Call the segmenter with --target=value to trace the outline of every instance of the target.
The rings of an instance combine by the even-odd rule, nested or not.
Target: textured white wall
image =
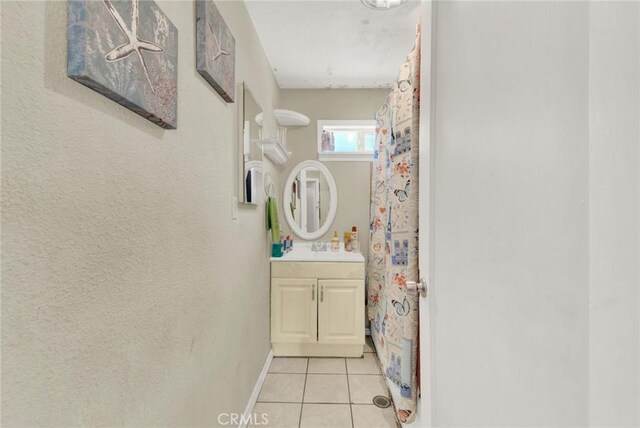
[[[284,167],[282,173],[282,182],[284,182],[295,165],[304,160],[317,160],[317,121],[330,119],[337,120],[362,120],[375,119],[375,114],[384,102],[389,93],[388,89],[288,89],[281,92],[280,107],[301,112],[311,118],[308,127],[292,128],[287,131],[287,144],[293,153],[292,158]],[[336,182],[338,193],[338,208],[336,217],[332,227],[321,239],[330,240],[336,229],[342,242],[344,233],[354,225],[358,227],[360,244],[365,258],[368,253],[370,202],[371,162],[345,162],[327,161],[323,163],[331,172]],[[286,231],[290,230],[283,216],[283,221],[281,225]],[[412,47],[408,46],[407,51]]]
[[[238,221],[231,218],[236,172],[236,104],[226,104],[195,71],[194,2],[157,1],[179,30],[179,130],[167,131],[66,77],[66,2],[34,2],[2,3],[2,426],[132,425],[137,426],[215,426],[218,412],[242,412],[269,350],[268,254],[263,208],[241,208]],[[248,80],[257,101],[268,110],[278,102],[279,90],[242,2],[218,2],[219,7],[237,42],[237,80]]]
[[[434,275],[435,336],[433,340],[434,388],[434,415],[437,426],[511,427],[520,426],[583,426],[587,425],[588,381],[588,279],[588,7],[587,3],[559,2],[443,2],[437,4],[435,150],[435,242]]]
[[[590,123],[589,154],[589,216],[590,224],[589,333],[589,422],[592,427],[640,426],[640,320],[639,316],[640,282],[639,260],[640,256],[640,185],[639,181],[640,129],[640,2],[592,2],[590,6],[589,87]]]
[[[434,277],[432,293],[435,326],[432,340],[434,417],[436,426],[640,426],[639,407],[639,234],[640,6],[634,2],[556,2],[441,2],[437,5],[435,146]]]

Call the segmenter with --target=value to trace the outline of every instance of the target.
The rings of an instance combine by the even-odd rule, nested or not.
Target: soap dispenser
[[[334,231],[334,235],[331,242],[332,247],[332,251],[336,252],[339,251],[340,243],[340,242],[337,231]]]

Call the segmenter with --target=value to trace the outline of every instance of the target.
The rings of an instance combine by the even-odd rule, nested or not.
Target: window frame
[[[372,127],[375,133],[376,124],[376,120],[317,120],[317,147],[318,159],[321,161],[361,161],[372,162],[375,150],[368,152],[344,152],[322,153],[322,132],[325,126],[328,127],[343,127],[347,128],[352,127]]]

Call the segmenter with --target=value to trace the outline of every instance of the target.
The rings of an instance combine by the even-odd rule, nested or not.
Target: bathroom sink
[[[353,262],[364,262],[364,256],[360,253],[346,252],[341,244],[340,250],[336,252],[330,250],[326,251],[311,251],[312,243],[300,243],[296,242],[294,245],[293,250],[283,255],[283,257],[272,257],[270,260],[274,262]]]

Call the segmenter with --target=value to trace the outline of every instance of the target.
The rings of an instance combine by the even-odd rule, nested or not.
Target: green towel
[[[271,230],[272,243],[278,243],[280,239],[280,231],[278,214],[277,207],[277,203],[274,197],[268,197],[266,204],[266,226],[267,230]]]

